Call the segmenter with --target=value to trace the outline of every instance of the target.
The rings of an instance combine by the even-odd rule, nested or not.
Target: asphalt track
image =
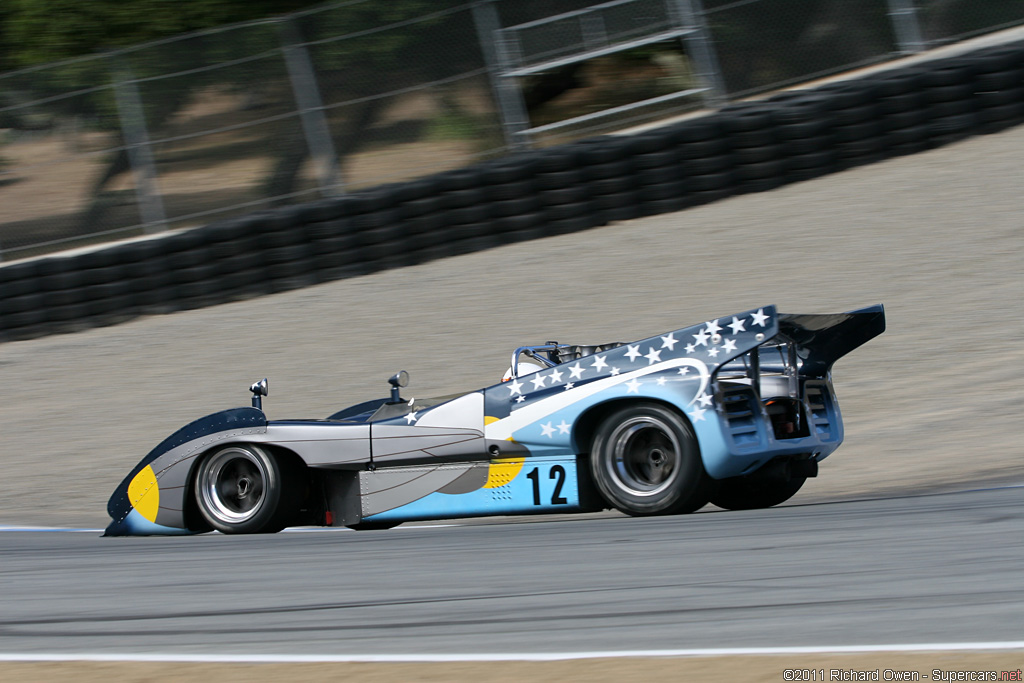
[[[715,648],[834,647],[1020,640],[1024,594],[1024,487],[1004,487],[955,493],[792,506],[745,512],[706,511],[690,516],[638,519],[611,514],[511,522],[502,519],[367,532],[338,530],[245,537],[211,535],[183,538],[101,538],[92,533],[0,532],[0,655],[46,653],[303,655],[587,653]]]

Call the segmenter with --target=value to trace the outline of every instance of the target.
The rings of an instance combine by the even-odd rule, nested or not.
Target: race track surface
[[[448,653],[606,653],[694,648],[914,644],[1019,640],[1024,586],[1024,489],[1017,487],[902,498],[791,506],[748,512],[707,511],[689,516],[637,519],[610,514],[508,523],[501,519],[450,526],[411,526],[372,532],[337,530],[254,537],[101,538],[91,533],[0,532],[5,590],[0,594],[0,654],[37,652],[301,654]]]

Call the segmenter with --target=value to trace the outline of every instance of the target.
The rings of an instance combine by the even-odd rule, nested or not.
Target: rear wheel
[[[203,458],[196,473],[196,501],[201,515],[210,526],[219,531],[230,534],[274,533],[287,526],[289,512],[285,465],[270,452],[251,444],[236,444],[218,450]]]
[[[659,405],[643,403],[625,407],[608,416],[596,432],[591,454],[591,468],[595,483],[606,501],[617,509],[631,515],[677,514],[691,512],[703,506],[708,500],[709,480],[702,464],[696,439],[689,424],[675,412]]]

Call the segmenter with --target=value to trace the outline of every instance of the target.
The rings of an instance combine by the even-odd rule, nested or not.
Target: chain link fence
[[[350,0],[287,16],[201,32],[126,49],[0,75],[0,261],[205,223],[220,218],[414,178],[522,148],[625,127],[634,123],[703,108],[1024,22],[1024,5],[1018,0],[750,0],[566,0],[408,0],[392,3]]]

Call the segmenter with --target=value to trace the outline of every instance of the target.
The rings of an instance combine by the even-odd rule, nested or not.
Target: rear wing
[[[876,305],[844,313],[832,314],[778,314],[779,333],[796,343],[802,363],[802,375],[824,375],[830,370],[835,361],[885,331],[885,317],[883,304]]]

